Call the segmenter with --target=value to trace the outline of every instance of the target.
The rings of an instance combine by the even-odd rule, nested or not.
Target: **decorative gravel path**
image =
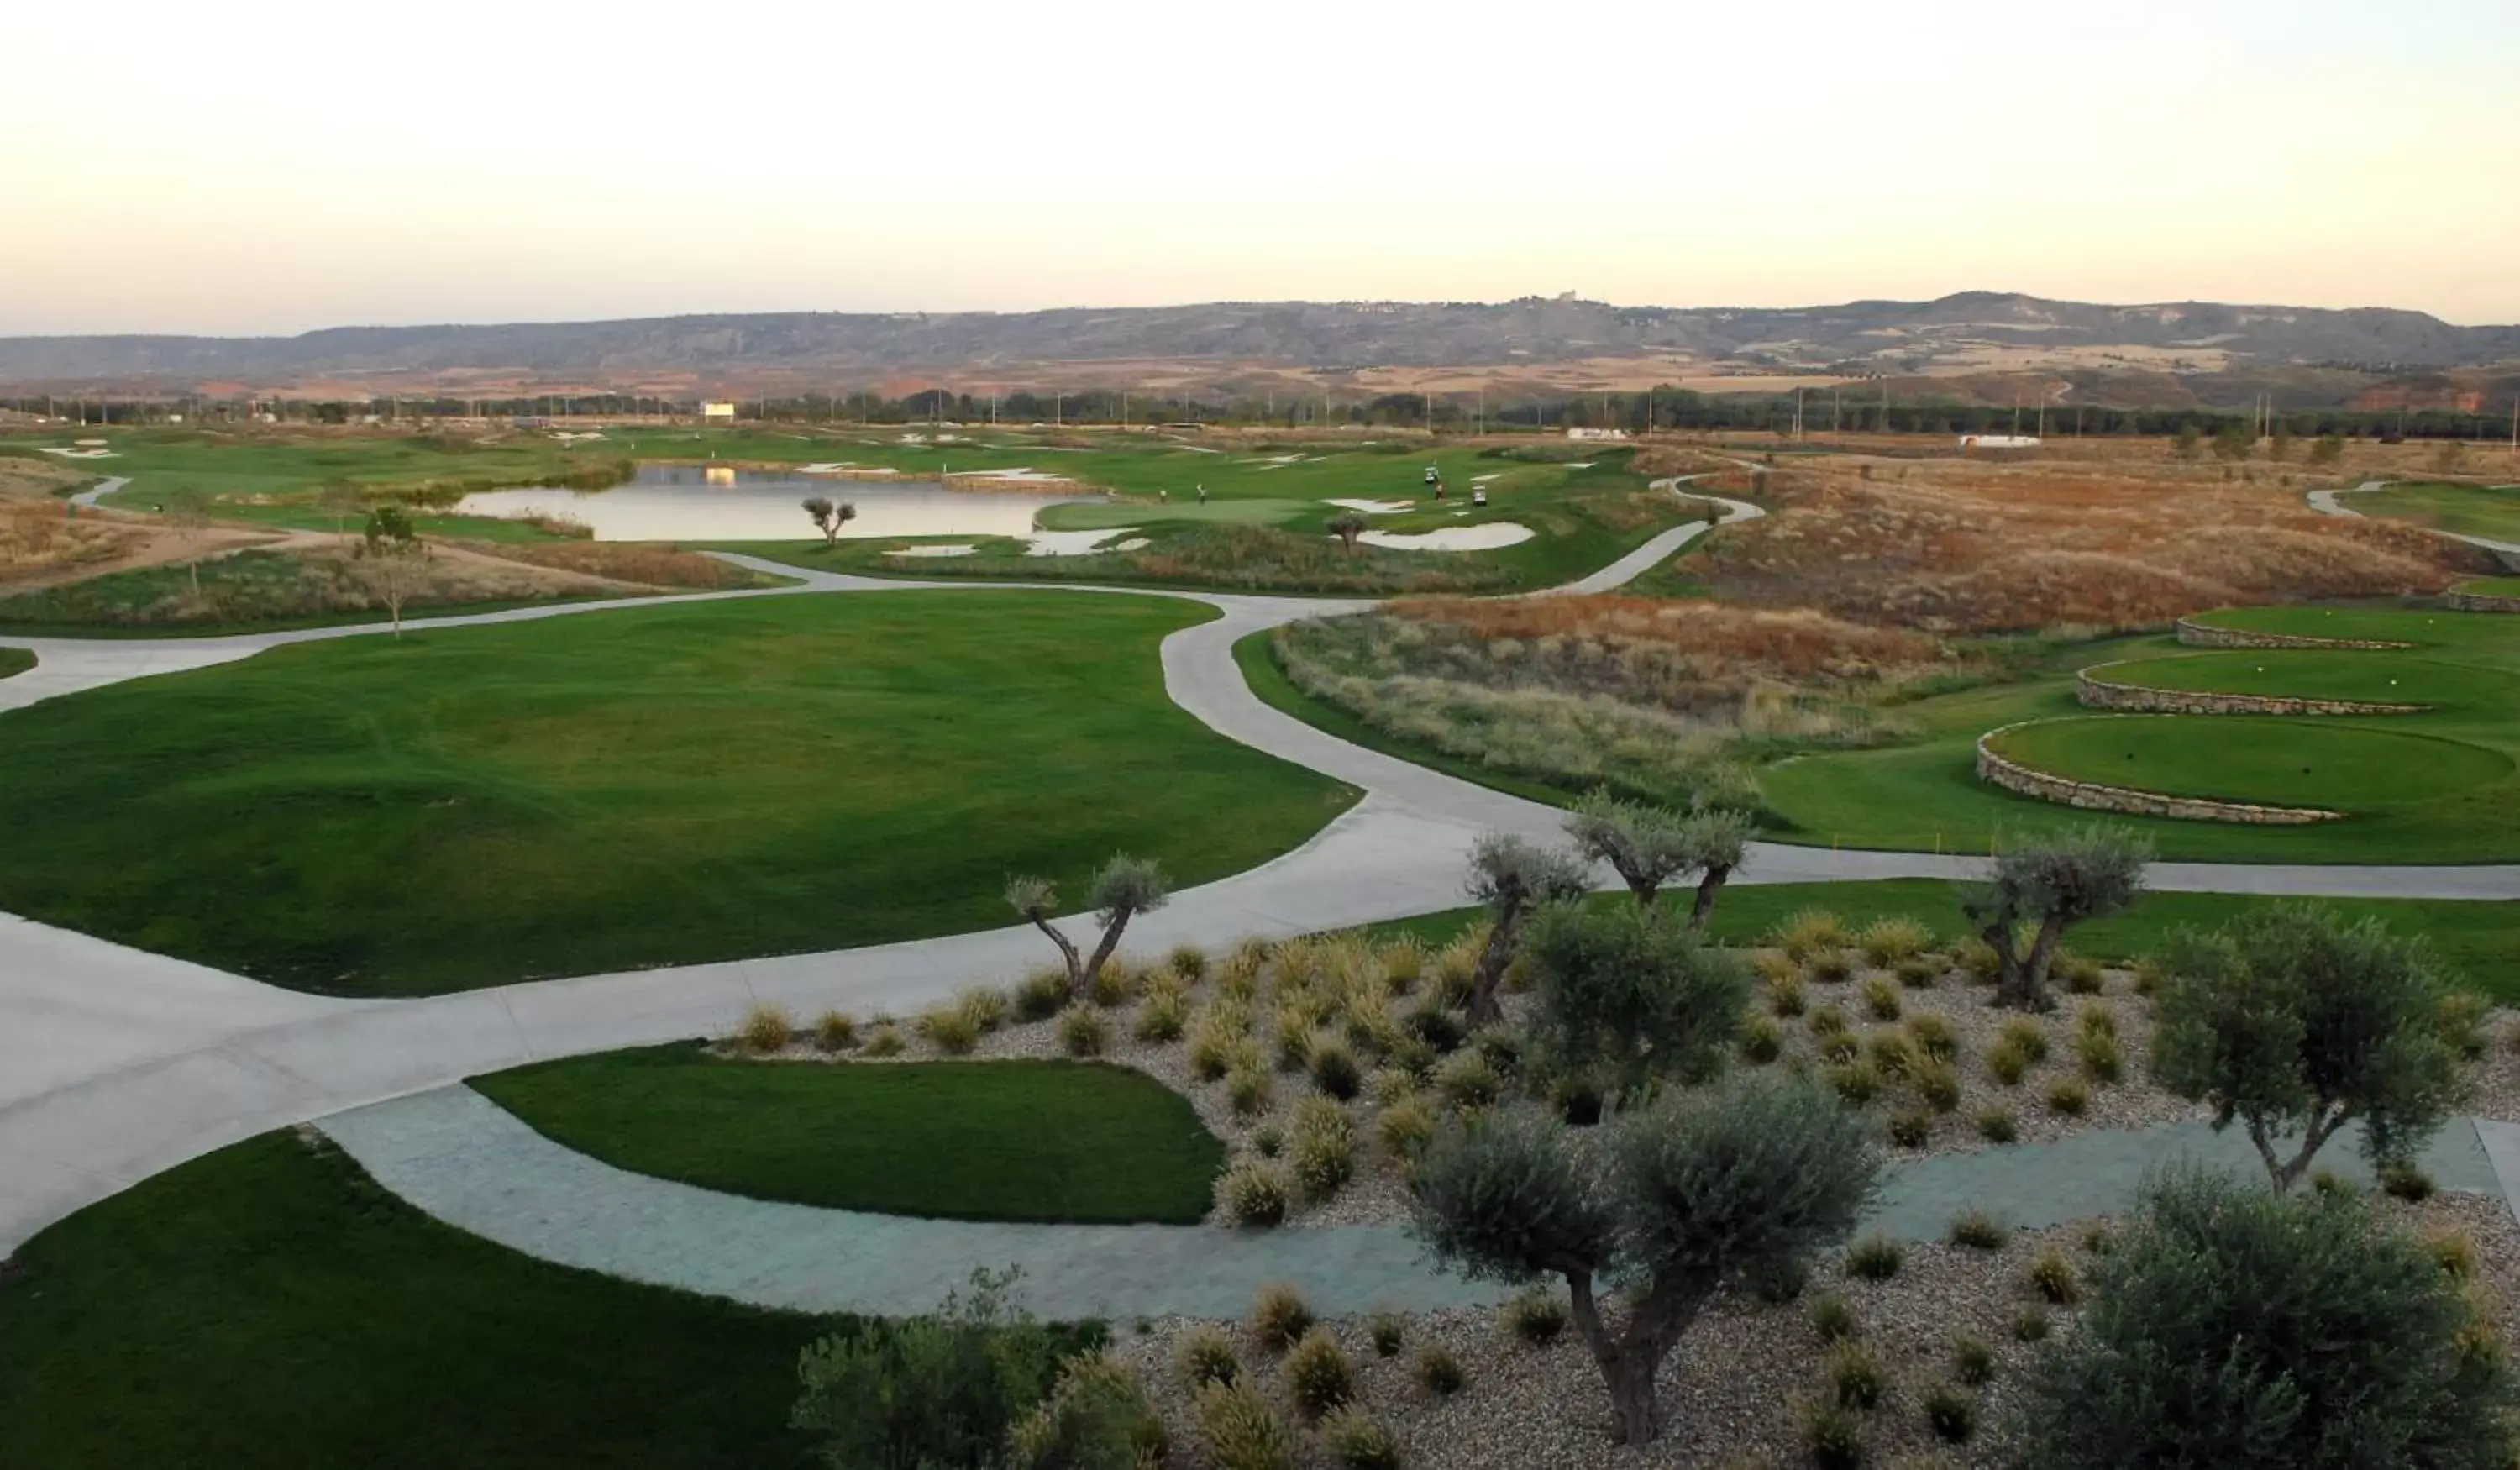
[[[1286,1280],[1324,1313],[1346,1315],[1379,1308],[1426,1311],[1500,1301],[1502,1290],[1439,1273],[1400,1227],[1380,1225],[1240,1231],[1214,1226],[996,1224],[913,1219],[753,1200],[620,1170],[551,1141],[472,1090],[458,1085],[336,1115],[316,1124],[382,1184],[434,1218],[540,1259],[771,1307],[904,1314],[932,1310],[977,1269],[1021,1268],[1026,1305],[1056,1319],[1240,1315],[1261,1283]],[[1915,1241],[1940,1239],[1958,1211],[1974,1206],[2026,1229],[2124,1212],[2148,1169],[2182,1155],[2250,1172],[2260,1167],[2244,1138],[2183,1123],[1894,1163],[1866,1228]],[[2478,1129],[2520,1136],[2520,1127],[2453,1120],[2422,1160],[2440,1188],[2507,1197]],[[2351,1137],[2339,1137],[2321,1155],[2336,1172],[2368,1183]]]

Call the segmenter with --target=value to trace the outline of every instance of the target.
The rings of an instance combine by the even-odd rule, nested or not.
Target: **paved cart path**
[[[727,1032],[757,1002],[810,1014],[833,1005],[862,1014],[914,1010],[976,982],[998,982],[1040,959],[1042,940],[1019,927],[835,952],[746,959],[537,982],[409,1001],[342,1001],[304,996],[106,941],[0,914],[0,1257],[48,1223],[174,1164],[256,1133],[542,1058]],[[1266,705],[1247,688],[1230,650],[1239,637],[1290,621],[1355,610],[1370,603],[1063,585],[1054,590],[1183,598],[1217,609],[1219,617],[1166,638],[1159,651],[1168,694],[1223,735],[1364,788],[1368,796],[1296,850],[1240,874],[1187,890],[1131,927],[1132,943],[1147,949],[1351,926],[1457,906],[1467,849],[1483,830],[1555,838],[1564,814],[1340,740]],[[367,625],[197,640],[0,640],[35,649],[38,666],[0,684],[0,711],[106,685],[245,658],[277,646],[388,631]],[[2520,867],[2362,868],[2158,864],[2151,877],[2162,889],[2375,897],[2520,898]],[[427,620],[428,628],[512,623],[693,601],[867,592],[983,591],[1006,584],[856,578],[733,557],[728,559],[793,580],[788,587],[560,605]],[[1958,856],[1755,845],[1737,882],[1969,877],[1978,865]],[[1709,529],[1697,521],[1669,529],[1580,586],[1642,574]],[[1726,501],[1732,518],[1757,516],[1758,507]]]
[[[384,1186],[438,1220],[543,1260],[769,1307],[903,1315],[933,1311],[977,1269],[1020,1268],[1025,1305],[1050,1319],[1241,1315],[1262,1283],[1290,1281],[1319,1312],[1347,1315],[1380,1308],[1417,1311],[1498,1302],[1504,1290],[1440,1272],[1397,1225],[1246,1231],[1204,1225],[1073,1225],[927,1220],[755,1200],[621,1170],[552,1141],[474,1091],[457,1085],[326,1118],[317,1125]],[[2126,1211],[2147,1170],[2182,1156],[2252,1173],[2260,1166],[2238,1134],[2216,1135],[2202,1123],[2182,1123],[1893,1163],[1865,1228],[1911,1240],[1939,1240],[1961,1208],[1979,1208],[2014,1225],[2034,1228]],[[2503,1194],[2475,1123],[2453,1119],[2422,1161],[2443,1189]],[[2348,1136],[2321,1154],[2339,1173],[2369,1182]]]

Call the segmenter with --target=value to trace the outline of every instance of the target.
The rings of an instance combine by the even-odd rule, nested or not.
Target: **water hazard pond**
[[[556,516],[583,522],[602,541],[719,541],[814,539],[820,535],[799,503],[815,495],[855,505],[859,513],[842,534],[853,539],[949,535],[1021,537],[1031,532],[1037,512],[1080,497],[1009,492],[950,490],[934,481],[863,481],[790,471],[738,469],[712,467],[642,465],[631,481],[610,489],[524,488],[469,494],[455,508],[457,513],[500,517]]]

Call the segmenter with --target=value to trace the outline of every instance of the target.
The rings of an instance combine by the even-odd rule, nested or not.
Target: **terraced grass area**
[[[2473,666],[2419,657],[2411,652],[2302,650],[2272,649],[2203,651],[2111,663],[2089,670],[2095,680],[2149,689],[2323,699],[2354,702],[2424,704],[2443,711],[2493,711],[2504,715],[2520,713],[2520,680]]]
[[[2343,503],[2363,514],[2407,520],[2440,530],[2520,544],[2520,486],[2490,487],[2452,483],[2419,483],[2389,486],[2383,490],[2350,495]]]
[[[772,1313],[541,1263],[428,1219],[378,1186],[341,1154],[288,1134],[268,1134],[179,1166],[74,1215],[28,1241],[0,1284],[0,1464],[48,1470],[115,1470],[129,1466],[229,1466],[278,1470],[597,1467],[604,1470],[759,1470],[811,1464],[809,1441],[786,1427],[799,1350],[844,1321]]]
[[[2509,756],[2474,744],[2324,719],[2250,719],[2223,716],[2139,715],[2092,717],[2039,723],[2003,732],[1988,742],[1999,753],[2042,773],[2147,791],[2281,806],[2318,807],[2358,815],[2435,800],[2508,780],[2516,769]]]
[[[477,1078],[471,1085],[554,1140],[626,1170],[756,1198],[900,1215],[998,1221],[1195,1224],[1204,1217],[1224,1151],[1185,1098],[1142,1072],[1066,1060],[838,1064],[744,1061],[712,1055],[696,1043],[564,1059]]]
[[[2353,811],[2351,820],[2289,829],[2127,819],[2172,859],[2334,863],[2453,863],[2520,860],[2520,631],[2495,618],[2421,610],[2288,607],[2217,612],[2204,620],[2221,626],[2319,637],[2407,643],[2404,651],[2242,650],[2226,667],[2267,668],[2270,691],[2305,691],[2289,682],[2313,677],[2352,688],[2394,659],[2452,697],[2425,715],[2278,720],[2256,716],[2199,717],[2180,722],[2195,738],[2152,740],[2143,749],[2082,747],[2105,722],[2076,719],[2083,733],[2034,736],[2043,758],[2075,761],[2068,774],[2155,789],[2250,799],[2289,799]],[[1767,768],[1768,802],[1795,839],[1869,847],[1983,852],[2005,834],[2059,830],[2088,822],[2086,814],[1995,790],[1973,775],[1974,741],[1984,732],[2020,721],[2083,716],[2066,670],[2052,677],[1924,699],[1901,707],[1921,737],[1895,748],[1806,756]],[[2140,659],[2146,669],[2180,665],[2195,653],[2165,638],[2126,644],[2073,662]],[[2298,769],[2307,763],[2327,801],[2312,798]],[[2298,740],[2319,743],[2286,765],[2280,753]],[[2358,770],[2358,763],[2416,766],[2415,771]],[[2383,736],[2430,738],[2418,745],[2376,743]],[[2045,749],[2054,739],[2076,746],[2060,755]],[[2325,785],[2320,770],[2337,773],[2339,784]]]
[[[427,994],[550,976],[833,948],[966,930],[1008,921],[1000,894],[1009,871],[1042,871],[1074,892],[1117,849],[1156,858],[1184,884],[1235,873],[1296,846],[1356,798],[1352,789],[1216,736],[1164,697],[1156,650],[1162,636],[1212,614],[1172,600],[996,591],[783,598],[628,609],[546,621],[294,646],[223,667],[111,687],[0,716],[0,909],[302,989],[356,995]]]
[[[2520,577],[2498,577],[2478,579],[2459,584],[2454,590],[2472,595],[2508,598],[2520,598]]]
[[[1708,928],[1719,942],[1734,945],[1760,944],[1788,916],[1813,907],[1837,913],[1853,930],[1877,917],[1914,917],[1947,944],[1975,932],[1960,908],[1968,885],[1939,880],[1901,880],[1728,885]],[[2520,902],[2324,899],[2316,902],[2350,918],[2375,917],[2396,933],[2424,939],[2461,983],[2504,1004],[2520,1002]],[[2211,929],[2238,915],[2288,901],[2255,896],[2152,891],[2124,913],[2075,927],[2068,944],[2080,953],[2116,963],[2159,953],[2180,927]],[[1465,907],[1372,927],[1377,934],[1412,933],[1433,945],[1449,941],[1483,915]],[[1633,902],[1625,893],[1602,893],[1586,901],[1597,906]]]

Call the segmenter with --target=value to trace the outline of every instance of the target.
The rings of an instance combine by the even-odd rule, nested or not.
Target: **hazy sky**
[[[1567,290],[1623,303],[1780,305],[1993,288],[2098,300],[2214,299],[2419,307],[2459,322],[2520,322],[2520,2],[2498,0],[2133,0],[2088,8],[1951,1],[1462,6],[1310,5],[494,4],[456,0],[398,10],[284,1],[229,10],[154,3],[22,9],[0,34],[0,333],[265,333],[341,324],[571,319],[700,311],[967,309],[1296,297],[1493,299]]]

